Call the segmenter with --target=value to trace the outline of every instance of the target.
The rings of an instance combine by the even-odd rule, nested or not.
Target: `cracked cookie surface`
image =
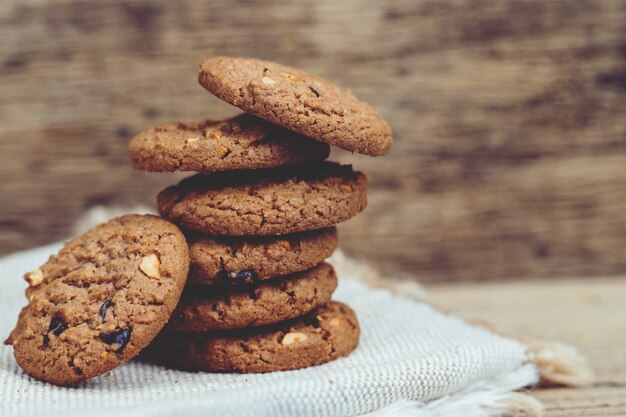
[[[256,235],[279,235],[327,228],[349,219],[364,209],[367,203],[367,181],[365,175],[349,167],[329,162],[263,170],[231,171],[202,175],[198,174],[182,181],[177,185],[166,188],[157,196],[157,205],[161,215],[189,230],[215,235],[237,236]]]
[[[184,171],[207,172],[242,169],[256,169],[292,165],[323,160],[328,157],[330,150],[328,145],[310,139],[269,123],[264,120],[248,114],[243,114],[223,121],[206,121],[194,123],[185,123],[163,124],[144,131],[133,138],[129,145],[129,153],[134,168],[147,171],[160,172]]]
[[[293,131],[322,142],[341,147],[347,150],[373,156],[381,156],[387,153],[392,143],[392,132],[386,121],[368,104],[358,99],[347,89],[340,88],[327,80],[298,69],[272,62],[255,59],[219,56],[200,62],[199,81],[202,86],[217,97],[248,112]]]
[[[336,248],[338,241],[336,227],[281,236],[247,237],[238,238],[218,237],[211,237],[204,235],[189,236],[190,257],[191,261],[188,284],[209,285],[246,281],[250,279],[257,280],[262,280],[306,270],[318,264],[331,255]]]
[[[332,301],[302,317],[294,320],[260,328],[251,328],[226,332],[193,334],[161,333],[149,347],[147,356],[153,360],[169,366],[186,370],[257,373],[298,369],[320,364],[348,355],[355,349],[358,343],[360,331],[355,313],[346,304]]]
[[[302,316],[317,307],[328,302],[337,285],[337,278],[332,266],[325,262],[306,271],[270,280],[246,284],[230,285],[220,288],[195,288],[188,285],[166,327],[166,331],[187,332],[200,332],[241,328],[266,325]]]
[[[187,243],[182,233],[175,225],[155,216],[128,215],[117,218],[96,227],[68,243],[42,266],[25,276],[30,285],[25,292],[30,304],[21,310],[17,325],[5,343],[13,344],[15,359],[29,376],[55,384],[65,385],[97,376],[111,370],[139,353],[157,334],[166,323],[178,302],[187,277],[189,260]]]

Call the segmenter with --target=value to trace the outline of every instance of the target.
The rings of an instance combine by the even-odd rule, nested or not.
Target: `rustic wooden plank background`
[[[334,158],[351,163],[368,174],[371,183],[370,206],[364,214],[341,227],[342,246],[351,254],[369,259],[387,271],[413,273],[422,281],[522,277],[609,275],[626,273],[626,3],[620,0],[551,1],[539,0],[399,0],[380,2],[360,0],[254,1],[2,0],[0,8],[0,254],[66,237],[80,214],[93,205],[153,205],[155,193],[180,177],[132,172],[125,150],[132,133],[158,122],[232,115],[236,111],[203,91],[195,80],[198,60],[217,54],[247,55],[277,60],[311,70],[349,87],[381,111],[395,130],[396,145],[386,158],[373,159],[337,152]]]

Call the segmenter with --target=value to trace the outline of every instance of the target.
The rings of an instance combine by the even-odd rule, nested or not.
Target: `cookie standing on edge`
[[[201,62],[199,72],[199,81],[202,86],[219,98],[248,112],[311,138],[352,151],[372,156],[381,156],[387,153],[392,143],[392,132],[385,120],[368,104],[357,99],[349,90],[341,88],[324,79],[298,69],[263,60],[219,56]]]
[[[191,263],[188,284],[205,285],[212,285],[231,282],[237,283],[244,282],[250,279],[262,280],[306,270],[318,264],[331,255],[337,246],[338,240],[336,227],[280,236],[234,238],[198,235],[188,237],[189,241]]]
[[[187,229],[207,234],[233,236],[286,234],[330,227],[349,219],[364,209],[367,203],[367,181],[365,175],[349,167],[329,162],[255,171],[232,171],[193,176],[182,181],[177,185],[166,188],[157,196],[157,203],[160,214]]]
[[[210,371],[258,373],[298,369],[321,364],[347,355],[355,349],[358,343],[360,331],[355,313],[344,303],[331,301],[327,304],[298,319],[265,327],[245,329],[220,333],[183,334],[177,333],[163,333],[156,338],[146,353],[154,361],[178,368],[197,371]]]
[[[166,327],[166,331],[187,332],[203,332],[215,330],[223,330],[266,325],[302,316],[317,307],[328,302],[337,285],[337,278],[332,266],[325,262],[306,271],[261,282],[238,286],[228,286],[224,288],[189,288],[183,294],[178,305]]]
[[[242,169],[251,169],[266,168],[321,161],[328,157],[330,150],[329,146],[289,131],[248,114],[242,114],[224,121],[207,121],[195,123],[162,124],[142,132],[133,138],[129,145],[129,153],[134,168],[154,172],[188,171],[207,172]]]
[[[188,247],[184,236],[176,226],[156,216],[127,215],[117,218],[96,227],[68,243],[42,266],[25,276],[30,285],[26,292],[29,303],[20,314],[17,325],[5,343],[13,345],[16,360],[29,376],[55,384],[64,385],[94,377],[111,370],[138,354],[157,334],[166,323],[178,302],[187,277],[189,262]]]

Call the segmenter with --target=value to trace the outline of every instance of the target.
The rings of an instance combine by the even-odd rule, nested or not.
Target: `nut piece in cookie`
[[[284,346],[286,346],[306,341],[309,337],[305,334],[300,332],[291,332],[286,334],[285,335],[280,343]]]
[[[148,277],[157,279],[161,277],[159,269],[160,265],[160,260],[156,254],[152,253],[143,257],[139,266],[139,267]]]
[[[43,265],[26,276],[31,286],[25,291],[30,303],[20,313],[16,327],[5,343],[12,344],[17,363],[32,377],[59,385],[66,385],[100,375],[113,369],[138,354],[159,332],[168,320],[179,299],[188,274],[189,258],[186,239],[178,228],[165,220],[155,216],[128,215],[114,219],[90,230],[81,236],[64,245],[57,256],[51,258]]]
[[[35,287],[42,283],[44,279],[43,271],[39,268],[38,268],[25,275],[25,279],[29,284],[31,287]]]

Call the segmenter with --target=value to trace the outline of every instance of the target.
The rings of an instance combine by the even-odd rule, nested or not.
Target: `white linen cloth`
[[[140,417],[181,416],[240,416],[271,417],[294,416],[306,417],[370,415],[375,416],[401,415],[424,416],[477,416],[498,415],[502,410],[501,400],[512,391],[538,381],[537,369],[528,361],[525,345],[470,325],[457,318],[444,314],[423,303],[379,289],[370,288],[360,281],[356,267],[354,273],[343,271],[335,298],[350,305],[357,313],[362,331],[359,347],[348,357],[326,364],[301,370],[263,374],[232,374],[194,373],[172,370],[134,360],[105,375],[71,387],[59,387],[31,379],[16,365],[11,346],[0,345],[0,417],[37,416],[89,417],[134,416]],[[23,291],[27,285],[22,274],[39,266],[60,248],[60,243],[0,258],[0,338],[4,339],[15,325],[20,308],[27,303]]]

